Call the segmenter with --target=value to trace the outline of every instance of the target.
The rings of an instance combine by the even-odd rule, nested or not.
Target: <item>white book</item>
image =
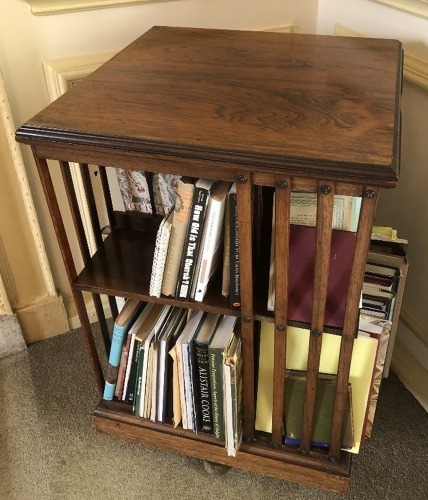
[[[151,296],[160,297],[161,293],[162,283],[168,248],[171,232],[173,216],[174,212],[172,210],[162,221],[158,229],[156,238],[155,249],[153,260],[149,292]]]
[[[201,246],[192,289],[192,295],[195,300],[201,302],[205,295],[209,281],[220,260],[223,245],[224,231],[224,217],[227,194],[230,186],[229,182],[220,182],[214,189],[208,203],[207,214],[205,220]]]

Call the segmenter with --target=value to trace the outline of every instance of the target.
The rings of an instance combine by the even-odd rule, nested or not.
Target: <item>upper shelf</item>
[[[312,176],[323,175],[360,182],[371,181],[380,185],[393,185],[398,178],[399,110],[402,63],[401,45],[398,41],[281,33],[154,27],[22,126],[17,132],[17,141],[36,145],[66,145],[149,154],[250,165],[257,171],[270,168],[293,173],[305,172]]]

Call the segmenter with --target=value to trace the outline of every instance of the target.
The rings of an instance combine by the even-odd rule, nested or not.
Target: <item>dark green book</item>
[[[214,437],[220,441],[225,441],[224,397],[223,390],[223,367],[225,350],[227,349],[233,337],[235,326],[238,318],[234,316],[224,316],[221,321],[209,345],[208,350],[210,375],[211,395],[213,418],[213,429]]]

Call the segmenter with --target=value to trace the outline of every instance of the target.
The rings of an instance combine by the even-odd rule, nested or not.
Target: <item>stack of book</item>
[[[194,432],[203,432],[211,434],[218,440],[225,443],[228,453],[234,456],[239,448],[242,434],[242,411],[241,407],[242,375],[241,341],[237,317],[150,303],[145,304],[129,299],[115,322],[112,346],[109,359],[109,369],[103,398],[107,400],[117,399],[132,405],[134,415],[157,422],[169,423]]]
[[[176,204],[173,211],[167,214],[158,229],[154,255],[150,285],[150,295],[158,298],[161,294],[182,299],[193,299],[200,302],[204,299],[209,282],[222,261],[223,263],[223,273],[227,274],[226,284],[230,282],[229,274],[231,269],[237,272],[236,264],[237,252],[224,252],[225,247],[230,248],[230,238],[233,238],[233,248],[237,249],[236,189],[234,184],[206,179],[181,178],[178,183]],[[231,295],[231,303],[239,303],[239,296]],[[234,230],[232,232],[229,226],[231,219]],[[229,295],[228,287],[222,293]],[[229,259],[235,259],[232,265]],[[239,284],[239,274],[237,280]]]

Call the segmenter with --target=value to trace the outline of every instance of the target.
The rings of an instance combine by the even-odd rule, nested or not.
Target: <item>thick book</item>
[[[240,266],[239,245],[238,222],[237,202],[236,183],[233,183],[229,191],[228,197],[229,203],[229,236],[230,242],[229,259],[230,257],[229,266],[229,302],[232,307],[240,307]]]
[[[242,340],[238,334],[235,334],[225,354],[224,366],[223,383],[225,410],[225,443],[227,452],[229,456],[235,456],[239,448],[242,441],[242,433],[243,429],[242,424]]]
[[[306,372],[287,371],[285,376],[284,421],[285,434],[284,439],[284,444],[300,444],[305,399],[306,381]],[[337,377],[334,375],[320,374],[318,378],[314,415],[311,446],[328,447],[330,442],[330,436],[336,392],[336,381]],[[351,384],[349,384],[345,400],[344,424],[341,437],[342,443],[342,448],[347,450],[351,449],[354,445]]]
[[[192,286],[198,260],[208,203],[211,193],[216,181],[208,179],[199,179],[196,183],[193,198],[186,234],[184,241],[183,252],[177,279],[176,297],[180,299],[188,299],[191,295]]]
[[[300,322],[311,323],[314,286],[316,247],[316,228],[296,225],[290,225],[289,264],[288,305],[288,319]],[[328,326],[342,328],[344,323],[347,295],[354,258],[354,252],[356,240],[356,233],[348,231],[334,230],[332,232],[326,305],[324,323]],[[271,256],[269,279],[268,310],[273,311],[275,306],[275,268],[274,237],[272,237]]]
[[[210,342],[208,349],[210,376],[213,422],[213,434],[216,439],[223,442],[225,441],[224,399],[223,394],[223,365],[225,352],[232,340],[234,333],[237,320],[236,316],[224,316],[219,324],[213,337]]]
[[[202,311],[190,311],[191,317],[187,322],[176,342],[175,349],[175,353],[177,360],[177,365],[178,385],[182,424],[183,428],[192,430],[196,429],[194,417],[190,408],[191,402],[191,391],[190,368],[188,360],[188,355],[187,344],[192,340],[198,329],[205,313]]]
[[[165,295],[170,296],[175,294],[178,274],[180,267],[186,233],[192,204],[194,189],[194,179],[182,177],[178,182],[176,203],[174,208],[172,225],[162,282],[161,292]]]
[[[138,300],[130,299],[126,303],[117,317],[114,324],[110,351],[103,395],[103,399],[108,400],[112,400],[115,394],[116,384],[118,377],[119,368],[121,356],[126,337],[129,330],[136,319],[143,304]]]
[[[201,302],[205,295],[210,279],[217,268],[221,258],[223,249],[224,227],[224,217],[227,194],[230,186],[230,182],[220,182],[214,188],[209,200],[202,238],[201,247],[199,254],[197,267],[192,289],[192,297],[197,301]]]
[[[212,409],[209,366],[208,351],[208,345],[217,327],[222,316],[217,313],[208,313],[198,333],[194,339],[194,347],[195,367],[196,393],[195,397],[196,403],[196,417],[197,431],[212,434],[213,430]]]
[[[158,229],[156,238],[152,269],[149,292],[151,296],[160,297],[161,293],[162,283],[168,248],[171,232],[173,216],[174,212],[172,211],[164,217]]]

